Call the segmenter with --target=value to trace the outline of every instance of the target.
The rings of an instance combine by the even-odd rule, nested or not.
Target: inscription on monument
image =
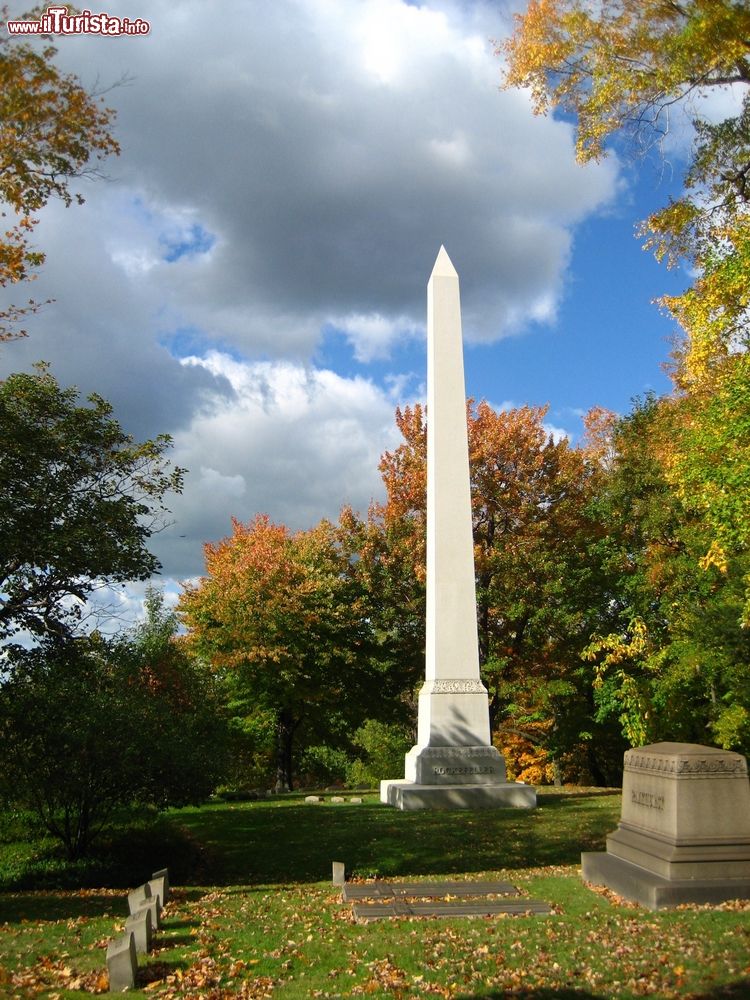
[[[646,791],[635,789],[631,789],[631,802],[634,804],[663,811],[665,806],[665,796]]]
[[[433,767],[433,773],[437,775],[477,775],[492,774],[496,773],[497,769],[489,766],[483,767]]]

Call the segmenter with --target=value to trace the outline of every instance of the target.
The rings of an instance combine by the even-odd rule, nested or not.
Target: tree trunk
[[[586,748],[589,770],[595,785],[601,787],[605,787],[608,783],[605,776],[600,767],[598,761],[595,747],[591,741],[589,741]]]
[[[277,719],[276,742],[276,777],[275,792],[291,791],[293,787],[292,758],[294,734],[301,720],[295,720],[289,708],[282,708],[278,713]]]
[[[559,761],[556,756],[551,758],[551,762],[553,770],[553,782],[555,787],[562,787],[562,775]]]
[[[489,699],[489,720],[491,737],[494,737],[496,730],[496,723],[500,708],[500,700],[496,692],[491,692]]]

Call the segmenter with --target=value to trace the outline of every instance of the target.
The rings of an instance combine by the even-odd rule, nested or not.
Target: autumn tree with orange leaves
[[[588,670],[579,655],[598,619],[599,607],[595,594],[599,581],[587,560],[588,543],[601,529],[588,516],[587,509],[601,466],[564,440],[555,441],[544,428],[545,407],[525,407],[499,413],[484,402],[468,408],[470,464],[474,531],[480,666],[489,691],[492,729],[498,734],[520,731],[555,760],[591,735],[593,706]],[[398,410],[396,419],[405,441],[380,461],[387,494],[386,504],[371,512],[371,523],[379,525],[384,541],[380,569],[391,582],[380,591],[394,602],[394,621],[400,613],[415,658],[423,649],[426,491],[426,417],[421,405]],[[594,759],[590,764],[600,781],[606,777]]]
[[[102,100],[86,91],[75,76],[61,72],[53,62],[56,51],[49,36],[40,36],[45,43],[42,49],[8,35],[6,29],[8,8],[0,10],[0,204],[0,215],[5,222],[0,238],[0,288],[29,281],[46,256],[30,242],[37,221],[36,215],[53,196],[68,204],[85,200],[80,194],[71,192],[70,183],[73,179],[96,175],[99,163],[110,154],[117,154],[120,148],[111,133],[114,112],[104,106]],[[0,341],[26,335],[16,324],[40,304],[30,300],[26,305],[10,305],[0,312]]]
[[[378,690],[371,654],[371,630],[367,601],[352,570],[352,560],[341,533],[326,520],[310,530],[293,533],[260,514],[246,525],[234,520],[232,535],[217,543],[205,545],[206,574],[196,585],[187,585],[179,603],[179,611],[188,629],[187,646],[228,677],[236,699],[244,701],[248,714],[259,708],[273,714],[276,733],[276,786],[279,791],[293,788],[295,738],[303,731],[329,737],[343,716],[352,732],[373,707],[373,685]]]

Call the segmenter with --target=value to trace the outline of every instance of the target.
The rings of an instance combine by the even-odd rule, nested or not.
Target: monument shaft
[[[427,287],[427,375],[428,379],[427,438],[427,531],[426,678],[419,700],[418,745],[423,746],[490,746],[490,736],[487,692],[480,680],[479,667],[469,459],[459,283],[458,276],[445,250],[441,247]]]
[[[458,277],[445,251],[442,247],[428,285],[428,347],[427,370],[428,389],[427,476],[427,596],[426,619],[426,679],[479,678],[475,583],[466,406]]]
[[[418,741],[405,757],[405,779],[381,781],[381,799],[402,809],[441,808],[533,807],[537,802],[534,791],[521,783],[507,783],[504,759],[490,741],[488,692],[481,682],[479,668],[470,476],[459,285],[458,276],[445,250],[441,247],[428,286],[427,534],[426,670],[424,684],[419,694]]]

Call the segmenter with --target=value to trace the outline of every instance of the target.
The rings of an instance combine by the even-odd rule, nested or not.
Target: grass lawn
[[[655,914],[584,887],[577,867],[581,850],[603,849],[605,835],[619,819],[619,794],[592,792],[543,793],[537,811],[399,813],[367,795],[363,804],[306,804],[299,794],[250,803],[225,803],[175,811],[168,817],[197,846],[192,871],[184,870],[156,949],[141,965],[141,988],[131,996],[196,998],[417,997],[525,997],[537,1000],[654,996],[744,1000],[750,996],[750,903],[711,908],[689,907]],[[122,890],[0,892],[0,997],[79,997],[106,988],[104,947],[127,914]],[[554,905],[554,915],[431,920],[399,918],[358,926],[330,882],[331,860],[343,860],[355,877],[508,879],[523,893]]]

